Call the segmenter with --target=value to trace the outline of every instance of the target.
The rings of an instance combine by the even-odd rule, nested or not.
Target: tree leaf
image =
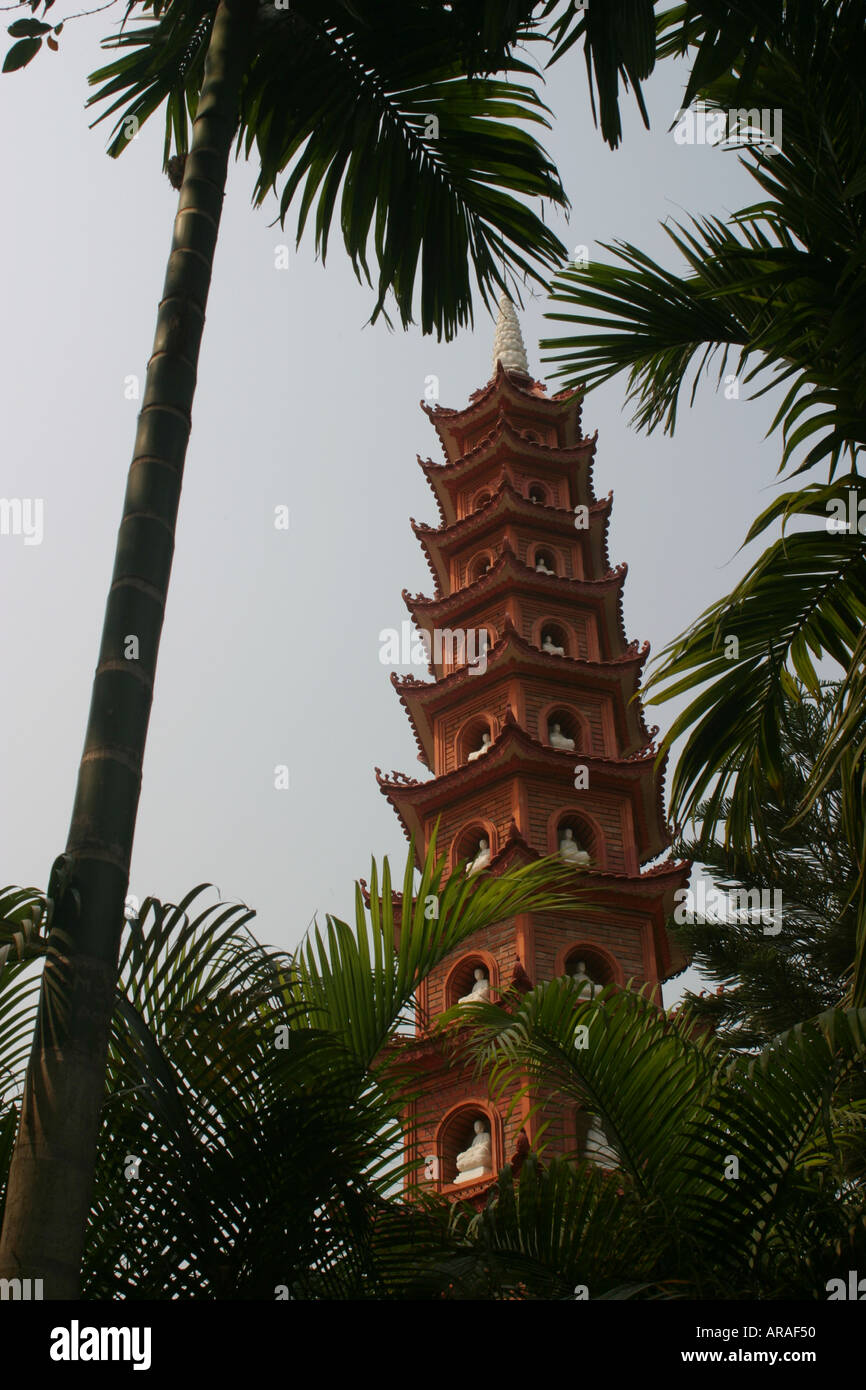
[[[15,22],[9,26],[7,31],[13,38],[30,38],[45,34],[51,31],[51,26],[35,19],[23,19]]]
[[[2,67],[2,72],[11,72],[25,67],[33,58],[42,46],[42,38],[27,38],[19,41],[8,51]]]

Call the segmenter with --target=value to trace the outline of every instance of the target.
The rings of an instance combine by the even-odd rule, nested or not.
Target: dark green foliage
[[[799,699],[787,697],[780,722],[781,785],[773,786],[765,775],[756,790],[763,805],[764,833],[750,860],[733,846],[716,839],[707,844],[681,836],[673,850],[679,856],[704,862],[719,890],[755,889],[783,895],[781,930],[765,933],[761,922],[700,922],[669,926],[696,965],[724,992],[685,998],[696,1018],[712,1024],[721,1040],[737,1049],[766,1046],[777,1034],[840,1003],[849,984],[856,943],[856,910],[852,899],[859,873],[844,833],[840,779],[837,774],[802,818],[794,819],[832,720],[838,685],[825,684],[816,699],[801,688]],[[724,819],[730,816],[730,802],[720,808]]]
[[[274,1299],[278,1287],[299,1298],[376,1298],[433,1296],[443,1286],[439,1258],[455,1249],[448,1231],[449,1208],[425,1202],[409,1208],[394,1202],[404,1172],[402,1112],[415,1087],[386,1045],[411,1016],[414,991],[427,972],[472,933],[521,911],[576,905],[563,889],[574,877],[559,863],[530,866],[498,879],[447,873],[433,842],[418,883],[410,849],[401,899],[394,899],[387,860],[381,882],[373,865],[369,910],[359,890],[354,928],[329,916],[323,935],[315,927],[294,957],[262,947],[247,929],[252,913],[238,904],[200,908],[201,886],[173,907],[149,899],[125,930],[84,1263],[84,1294],[93,1298],[170,1298]],[[4,1190],[39,986],[32,967],[16,959],[0,972],[0,1203]],[[22,944],[21,914],[33,908],[33,894],[12,890],[0,900],[4,935]]]
[[[556,170],[530,130],[548,126],[547,109],[527,81],[536,70],[512,52],[513,39],[484,3],[446,8],[394,0],[348,5],[299,0],[286,10],[260,5],[256,16],[252,52],[241,91],[237,149],[257,156],[256,204],[278,192],[281,224],[295,204],[297,241],[314,213],[315,247],[324,262],[335,217],[358,278],[374,284],[368,261],[373,251],[378,266],[372,320],[382,314],[392,294],[404,327],[418,314],[422,329],[449,338],[472,319],[473,281],[485,303],[513,277],[539,279],[563,259],[564,246],[531,206],[533,198],[568,205]],[[91,76],[105,116],[118,114],[110,152],[117,155],[129,145],[129,133],[165,103],[165,155],[187,153],[189,123],[197,108],[214,6],[170,3],[155,9],[156,23],[139,18],[106,44],[123,55]],[[501,77],[480,76],[478,69],[494,69]]]
[[[826,1299],[826,1281],[866,1258],[866,1202],[861,1180],[852,1181],[845,1164],[844,1139],[864,1131],[864,1101],[850,1098],[866,1057],[866,1010],[835,1010],[776,1039],[756,1058],[731,1058],[715,1041],[695,1035],[685,1015],[667,1016],[646,998],[609,988],[593,1001],[581,1001],[574,980],[548,981],[527,995],[512,1018],[491,1006],[471,1005],[478,1026],[478,1061],[492,1068],[496,1089],[524,1083],[589,1109],[601,1118],[617,1163],[606,1175],[584,1162],[525,1162],[516,1190],[507,1171],[482,1215],[464,1214],[457,1228],[476,1242],[475,1269],[495,1258],[508,1296],[568,1298],[580,1284],[591,1298]],[[578,1027],[588,1027],[588,1047],[575,1047]]]

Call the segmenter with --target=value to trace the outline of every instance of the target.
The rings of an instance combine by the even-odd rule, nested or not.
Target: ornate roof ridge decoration
[[[433,495],[440,518],[440,523],[443,527],[448,524],[446,515],[440,498],[435,487],[432,474],[424,464],[429,464],[431,469],[435,466],[429,456],[425,461],[420,454],[416,454],[416,459],[429,488]]]
[[[380,785],[387,785],[413,787],[427,785],[428,783],[423,782],[419,779],[410,777],[408,775],[393,769],[387,777],[378,766],[373,769]],[[432,781],[428,785],[433,785]]]

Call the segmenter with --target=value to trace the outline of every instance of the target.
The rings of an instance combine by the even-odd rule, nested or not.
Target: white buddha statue
[[[487,732],[482,733],[482,743],[480,747],[469,753],[468,758],[469,762],[474,761],[488,752],[491,745],[491,735]]]
[[[602,986],[587,973],[585,961],[577,961],[577,969],[573,972],[572,977],[578,984],[580,993],[583,997],[591,999],[602,990]]]
[[[548,568],[542,556],[538,556],[536,559],[535,571],[551,575],[555,575],[555,570]]]
[[[457,1183],[472,1181],[492,1171],[492,1159],[491,1136],[483,1121],[479,1119],[474,1122],[474,1138],[468,1149],[458,1154],[456,1158],[457,1175],[454,1180]]]
[[[491,860],[491,854],[489,842],[486,838],[479,839],[479,851],[467,869],[467,874],[473,874],[478,872],[489,864]]]
[[[489,978],[483,968],[477,966],[474,971],[474,983],[469,993],[459,998],[457,1002],[461,1004],[487,1000],[490,992]]]
[[[616,1156],[611,1148],[600,1119],[596,1114],[589,1115],[590,1123],[584,1143],[584,1157],[589,1161],[602,1167],[609,1168],[616,1166]]]
[[[553,747],[569,751],[574,751],[575,747],[575,740],[563,734],[559,723],[552,723],[549,728],[549,742]]]
[[[568,862],[585,868],[590,862],[590,855],[584,850],[580,848],[574,838],[574,831],[567,826],[564,831],[559,843],[559,852],[561,857]]]
[[[565,651],[563,647],[556,645],[553,641],[549,633],[545,633],[542,642],[542,650],[549,654],[560,655],[565,655]]]

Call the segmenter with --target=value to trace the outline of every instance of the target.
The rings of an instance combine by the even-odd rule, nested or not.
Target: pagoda
[[[502,1166],[535,1144],[541,1122],[538,1096],[528,1095],[510,1115],[507,1099],[493,1104],[482,1079],[443,1063],[442,1043],[431,1027],[444,1011],[471,997],[498,1000],[512,986],[522,989],[567,973],[596,985],[659,984],[685,966],[665,930],[676,890],[688,884],[688,866],[663,857],[671,842],[663,805],[663,772],[636,693],[650,646],[627,641],[621,607],[627,565],[611,568],[606,545],[613,496],[596,498],[591,480],[597,438],[581,434],[581,393],[567,390],[549,398],[544,385],[531,378],[514,305],[503,295],[495,334],[492,377],[461,410],[425,405],[444,452],[444,463],[418,459],[438,505],[439,526],[411,523],[432,572],[433,596],[402,595],[430,658],[430,680],[391,675],[416,739],[419,760],[433,775],[422,781],[377,770],[378,783],[423,857],[434,827],[451,864],[495,873],[557,852],[571,864],[594,910],[583,915],[532,913],[505,920],[466,941],[431,973],[418,990],[416,1036],[408,1046],[424,1097],[413,1105],[409,1130],[423,1163],[407,1181],[430,1183],[449,1196],[479,1202]],[[593,1117],[573,1107],[544,1105],[545,1142],[558,1152],[594,1157],[602,1151]]]

